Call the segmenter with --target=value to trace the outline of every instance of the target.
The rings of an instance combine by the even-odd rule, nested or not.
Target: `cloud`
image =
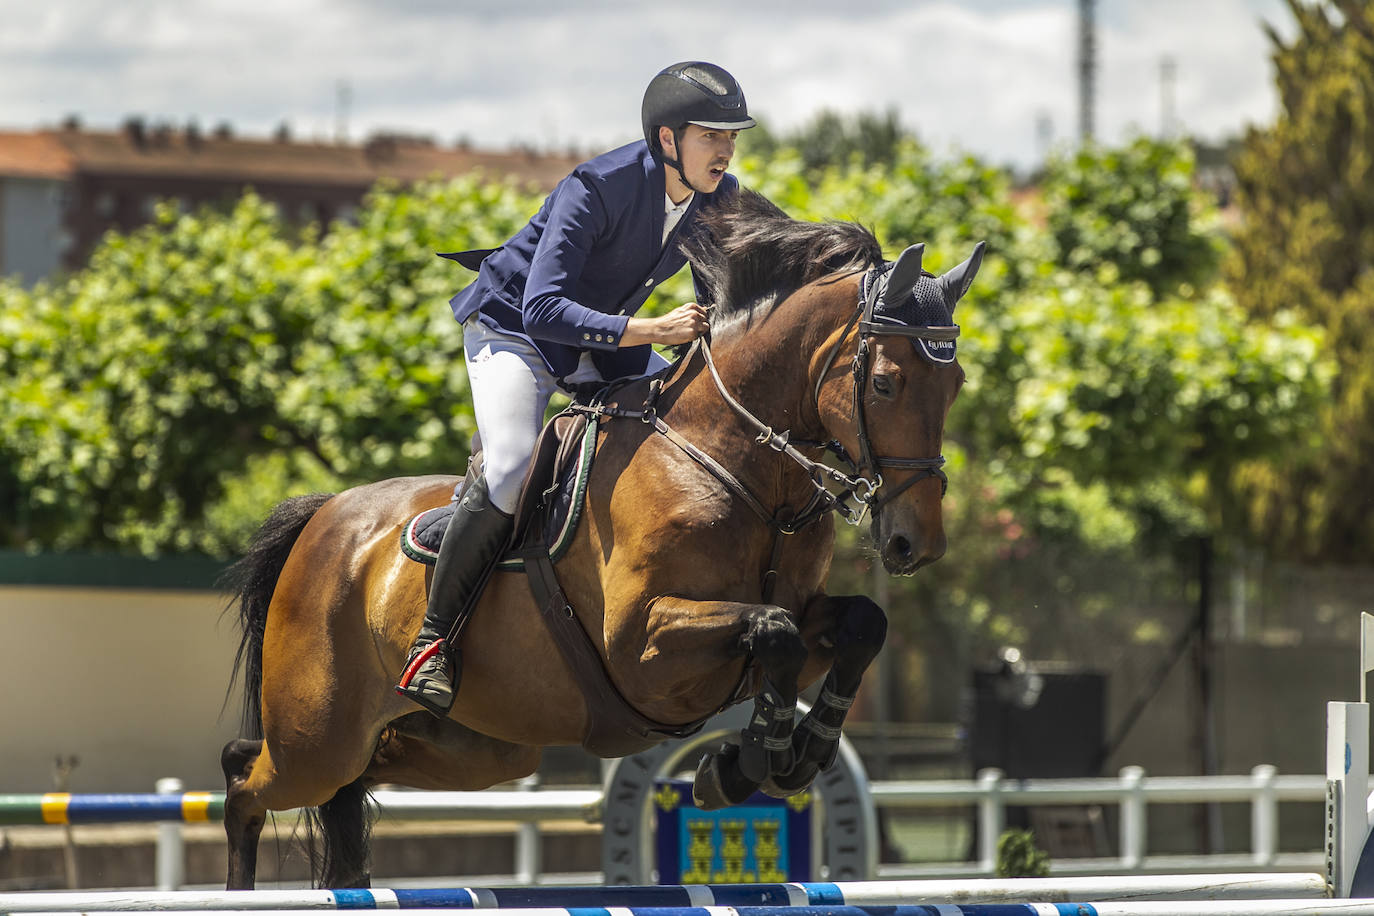
[[[1289,21],[1274,4],[1247,3],[1242,0],[1161,0],[1150,7],[1134,6],[1120,27],[1106,27],[1101,33],[1102,55],[1100,110],[1104,136],[1119,137],[1134,128],[1153,134],[1162,131],[1163,96],[1162,63],[1166,57],[1173,61],[1175,70],[1173,104],[1175,118],[1182,130],[1214,139],[1239,132],[1244,124],[1271,122],[1276,110],[1268,43],[1260,25],[1261,18],[1283,25]]]
[[[755,113],[777,129],[793,128],[826,108],[845,112],[893,110],[937,150],[967,150],[999,163],[1032,164],[1040,155],[1036,121],[1048,118],[1060,140],[1077,134],[1075,0],[949,0],[853,2],[700,0],[691,6],[581,0],[410,0],[386,4],[361,0],[126,0],[120,3],[68,0],[53,4],[0,0],[0,106],[7,127],[30,128],[75,113],[94,126],[113,126],[132,113],[156,120],[232,121],[241,132],[264,133],[287,121],[299,136],[331,136],[338,116],[346,113],[353,139],[380,128],[432,134],[444,142],[462,136],[487,147],[517,143],[591,151],[636,138],[641,91],[654,72],[674,60],[716,60],[740,77]],[[1162,0],[1100,6],[1097,122],[1102,139],[1118,141],[1134,126],[1151,133],[1159,128],[1161,56],[1177,60],[1176,112],[1185,127],[1214,138],[1271,116],[1274,105],[1260,15],[1283,20],[1282,0]],[[340,84],[348,86],[347,109],[341,110]]]

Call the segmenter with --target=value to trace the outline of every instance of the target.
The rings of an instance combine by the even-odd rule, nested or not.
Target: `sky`
[[[51,127],[73,114],[88,128],[115,128],[131,115],[179,126],[193,121],[206,130],[227,121],[239,135],[266,136],[285,123],[297,139],[360,140],[381,131],[430,136],[443,145],[463,139],[483,148],[525,146],[592,153],[638,138],[642,91],[656,71],[676,61],[702,58],[730,69],[744,87],[752,114],[780,133],[802,125],[824,109],[847,113],[892,111],[938,154],[972,153],[994,164],[1028,168],[1041,160],[1050,144],[1070,144],[1078,135],[1078,0],[657,0],[117,0],[0,0],[0,130]],[[1284,0],[1095,0],[1098,57],[1096,136],[1109,144],[1164,130],[1164,59],[1172,60],[1174,129],[1214,141],[1272,121],[1277,110],[1265,21],[1286,37],[1294,28]]]

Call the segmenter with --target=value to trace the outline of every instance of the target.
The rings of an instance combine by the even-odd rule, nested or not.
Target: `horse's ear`
[[[949,271],[939,279],[944,289],[945,300],[952,313],[956,304],[968,291],[980,267],[986,246],[986,241],[980,241],[975,247],[970,257],[965,261]]]
[[[898,258],[889,276],[887,288],[883,298],[884,302],[890,305],[902,303],[909,297],[922,274],[923,242],[907,248]]]

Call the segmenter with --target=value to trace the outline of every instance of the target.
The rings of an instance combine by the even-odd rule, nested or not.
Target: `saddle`
[[[595,451],[598,427],[595,417],[569,410],[552,418],[542,430],[524,480],[517,504],[512,545],[496,568],[505,571],[520,571],[526,567],[520,551],[527,543],[538,542],[545,544],[555,563],[570,546],[580,520],[585,493]],[[482,456],[480,451],[472,456],[465,480],[449,504],[423,511],[402,528],[401,551],[411,559],[429,566],[436,562],[447,526],[463,490],[481,474]]]
[[[595,755],[606,758],[628,756],[670,739],[684,738],[698,732],[706,720],[684,726],[666,725],[652,721],[634,709],[613,684],[596,644],[578,618],[559,584],[554,565],[570,547],[582,514],[598,436],[599,414],[575,400],[573,405],[551,419],[540,433],[517,504],[512,545],[496,568],[507,571],[524,571],[544,622],[574,676],[586,701],[588,720],[581,745]],[[436,559],[455,503],[425,511],[403,527],[400,549],[412,560],[431,565]],[[480,474],[480,453],[472,458],[464,487]],[[604,389],[592,401],[606,397],[610,389]]]

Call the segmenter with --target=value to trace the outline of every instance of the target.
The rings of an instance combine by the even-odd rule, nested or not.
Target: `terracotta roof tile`
[[[432,177],[451,177],[479,169],[494,176],[509,176],[552,188],[579,160],[570,156],[438,147],[422,140],[377,138],[361,145],[352,145],[237,138],[145,127],[138,141],[130,131],[53,130],[28,133],[0,133],[0,176],[67,178],[80,174],[107,174],[190,177],[273,183],[370,185],[383,177],[407,182]]]
[[[0,176],[11,177],[59,179],[69,178],[73,172],[69,152],[51,133],[25,133],[0,131]]]

